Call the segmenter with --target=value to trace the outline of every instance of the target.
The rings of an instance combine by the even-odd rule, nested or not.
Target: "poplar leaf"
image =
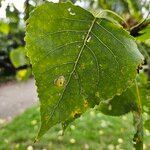
[[[32,65],[34,75],[36,82],[38,94],[40,102],[41,120],[41,128],[39,132],[38,138],[40,137],[54,125],[64,122],[70,118],[76,118],[88,109],[98,105],[100,101],[104,101],[113,98],[116,94],[120,94],[130,86],[134,80],[137,73],[137,66],[142,63],[143,57],[139,51],[133,38],[121,27],[104,18],[98,18],[94,16],[89,12],[77,6],[75,6],[70,3],[50,3],[48,2],[38,7],[32,12],[28,21],[28,25],[26,35],[26,49]]]

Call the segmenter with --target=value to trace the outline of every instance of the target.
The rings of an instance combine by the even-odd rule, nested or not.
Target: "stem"
[[[24,20],[26,21],[29,17],[29,0],[26,0],[24,3],[24,13],[25,15]]]
[[[135,81],[136,89],[137,96],[138,102],[139,113],[143,114],[142,113],[142,104],[139,90],[137,81]]]
[[[134,125],[136,130],[136,132],[133,139],[133,142],[135,150],[143,150],[143,124],[142,115],[138,112],[133,112],[134,121]]]
[[[150,24],[150,20],[148,18],[150,14],[150,4],[149,7],[149,11],[145,19],[143,20],[138,24],[130,29],[130,34],[135,37],[139,36],[139,31],[140,31],[146,27]]]
[[[138,98],[137,102],[138,106],[138,110],[134,112],[133,111],[134,126],[136,130],[136,132],[133,139],[134,146],[135,150],[143,150],[143,126],[142,111],[142,105],[140,95],[139,89],[136,81],[135,81],[137,96],[137,100]]]
[[[102,10],[101,12],[96,15],[97,16],[101,15],[106,12],[107,13],[111,14],[118,18],[120,21],[124,22],[127,28],[128,28],[128,24],[126,22],[121,16],[114,12],[110,10],[109,10],[105,9],[107,10]]]

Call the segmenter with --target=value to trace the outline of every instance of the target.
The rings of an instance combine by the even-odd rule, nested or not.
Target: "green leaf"
[[[24,47],[20,47],[16,49],[15,49],[10,52],[10,59],[15,68],[17,68],[26,64],[26,59]]]
[[[142,4],[140,0],[127,0],[130,12],[133,17],[134,17],[138,20],[142,18],[142,12],[141,14]]]
[[[97,106],[97,110],[98,110],[107,115],[114,116],[119,116],[123,115],[132,111],[138,111],[138,105],[137,105],[139,100],[137,99],[139,98],[138,96],[137,89],[135,85],[133,85],[133,86],[129,88],[124,92],[120,95],[116,95],[113,99],[107,102],[101,102],[99,106]],[[140,99],[141,99],[143,108],[143,112],[146,112],[146,114],[149,110],[149,100],[148,94],[149,92],[147,88],[147,78],[146,74],[141,72],[137,75],[136,80],[138,87]]]
[[[142,61],[143,57],[138,50],[134,40],[123,28],[114,24],[108,20],[103,18],[97,18],[87,11],[77,6],[75,6],[70,3],[60,3],[56,4],[52,3],[47,3],[38,7],[32,12],[28,22],[26,37],[25,39],[27,44],[26,46],[28,55],[32,65],[37,87],[40,102],[41,114],[41,128],[38,137],[42,136],[49,128],[70,118],[75,118],[79,116],[89,108],[93,107],[101,101],[111,99],[114,95],[122,93],[127,87],[131,85],[137,73],[137,67]]]
[[[8,24],[2,21],[0,21],[0,33],[8,34],[10,29]]]
[[[140,32],[141,36],[138,36],[137,39],[138,40],[142,42],[144,42],[149,43],[150,46],[150,44],[150,26],[148,26]]]
[[[131,111],[137,111],[138,109],[137,102],[136,104],[137,99],[135,86],[132,86],[132,88],[129,88],[124,92],[120,95],[119,96],[117,95],[111,100],[108,102],[104,102],[100,103],[100,104],[97,109],[98,110],[107,115],[112,116],[120,116],[130,112]]]

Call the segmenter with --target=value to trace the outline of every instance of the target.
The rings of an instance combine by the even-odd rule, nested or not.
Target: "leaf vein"
[[[83,45],[81,48],[80,52],[79,53],[75,62],[75,64],[71,73],[70,74],[69,79],[68,77],[68,81],[62,93],[60,98],[59,99],[52,112],[51,113],[49,120],[50,119],[52,118],[57,107],[61,101],[64,94],[67,88],[66,88],[68,85],[72,77],[73,73],[74,73],[77,66],[78,62],[85,47],[87,41],[89,37],[89,35],[95,23],[97,18],[94,18],[90,27],[84,40]]]
[[[96,35],[91,31],[91,33],[101,44],[105,46],[112,55],[114,58],[118,66],[119,66],[119,62],[117,61],[116,56],[112,50],[101,40],[100,40],[98,36]]]
[[[44,34],[40,37],[43,37],[41,38],[46,37],[50,35],[58,34],[67,32],[70,33],[68,32],[72,32],[76,33],[74,32],[81,33],[87,32],[85,31],[81,30],[83,31],[79,30],[62,30],[60,31],[50,33]]]
[[[123,42],[121,42],[121,40],[116,37],[116,36],[103,26],[101,25],[99,24],[101,23],[96,22],[96,24],[108,33],[113,36],[114,40],[115,39],[126,48],[127,51],[127,48]],[[130,51],[129,52],[132,54]]]
[[[55,48],[55,49],[48,51],[48,53],[44,54],[46,55],[41,58],[39,58],[39,61],[38,59],[36,63],[38,63],[47,57],[52,53],[56,51],[60,50],[60,51],[64,49],[62,48],[65,48],[67,46],[78,43],[83,43],[80,41],[74,41],[76,42],[72,42],[64,44]]]
[[[98,76],[98,80],[97,85],[99,84],[100,76],[99,63],[95,53],[86,43],[86,46],[90,51],[92,54],[94,58],[96,63]]]
[[[57,18],[60,19],[72,21],[78,22],[76,21],[80,22],[86,22],[86,23],[90,21],[88,20],[84,20],[74,19],[62,17],[63,18]]]
[[[48,73],[48,71],[50,71],[58,67],[60,67],[65,66],[70,64],[74,64],[74,62],[70,62],[72,61],[64,63],[63,64],[54,66],[50,68],[45,71],[41,72],[39,75],[40,78],[43,74]]]

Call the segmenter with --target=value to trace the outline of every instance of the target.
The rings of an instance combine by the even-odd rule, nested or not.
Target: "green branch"
[[[137,102],[138,106],[138,110],[134,112],[133,111],[134,126],[136,130],[136,132],[133,139],[133,143],[136,150],[143,150],[143,126],[142,111],[142,105],[141,101],[140,94],[137,82],[135,81],[137,96],[138,101]]]

